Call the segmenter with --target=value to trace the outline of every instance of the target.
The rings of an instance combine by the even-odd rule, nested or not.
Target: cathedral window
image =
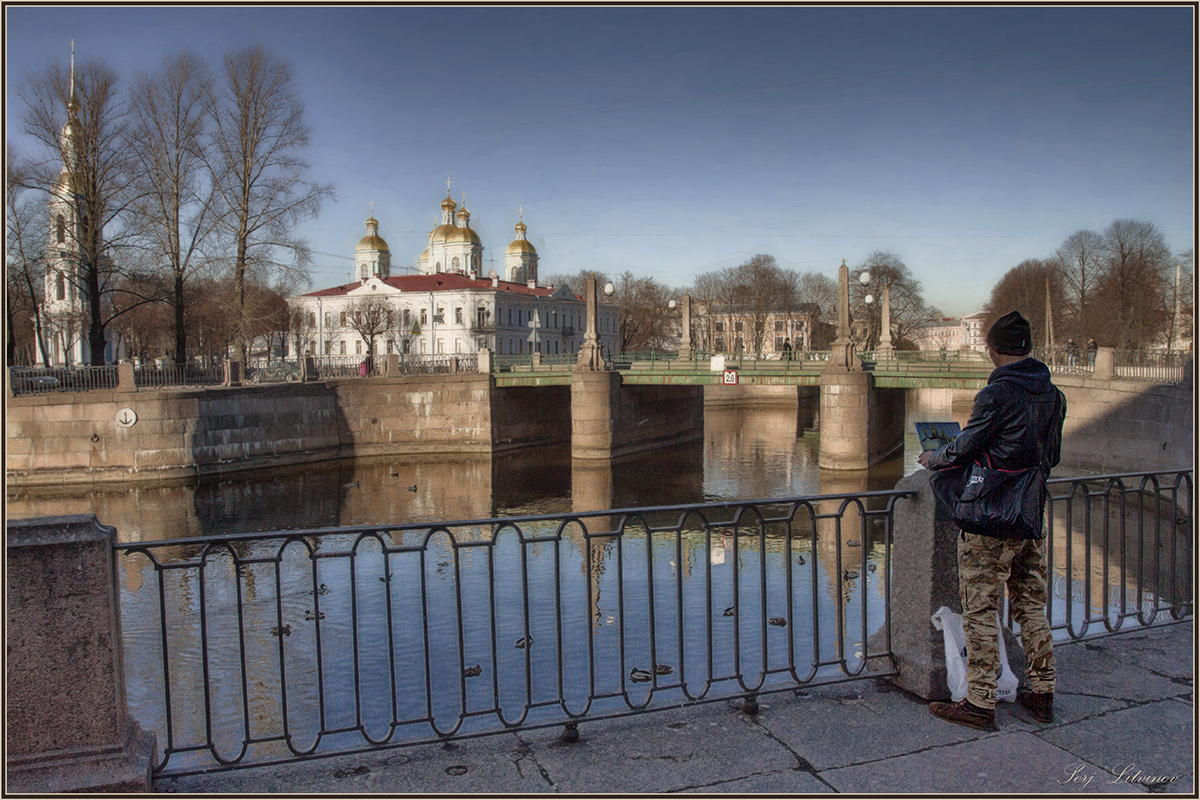
[[[442,270],[442,265],[440,261],[436,262],[435,267],[436,272],[440,273],[444,270]]]
[[[57,243],[65,243],[65,217],[60,213],[56,218],[56,239]]]
[[[452,271],[456,272],[460,271],[460,261],[458,257],[453,257],[451,264]]]
[[[61,301],[66,299],[66,293],[65,276],[62,272],[58,272],[56,278],[56,299]]]
[[[368,276],[368,265],[365,263],[361,265],[360,272],[360,280],[366,280]]]

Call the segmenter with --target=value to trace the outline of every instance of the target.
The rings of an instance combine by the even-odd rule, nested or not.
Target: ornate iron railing
[[[737,697],[752,705],[759,694],[893,673],[888,619],[892,509],[904,492],[884,492],[363,528],[279,532],[119,545],[121,568],[138,583],[122,600],[129,696],[140,722],[156,732],[160,749],[158,774],[183,774],[488,734],[510,729],[564,726],[568,737],[578,722]]]

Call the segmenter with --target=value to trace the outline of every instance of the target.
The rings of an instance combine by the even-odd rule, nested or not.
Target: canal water
[[[532,522],[494,532],[468,524],[444,529],[253,542],[206,554],[204,568],[191,568],[201,554],[199,546],[173,546],[119,556],[128,695],[137,720],[175,748],[198,748],[173,757],[171,768],[211,766],[213,756],[256,760],[285,757],[282,731],[293,749],[328,752],[366,739],[404,741],[513,723],[552,723],[565,713],[611,713],[630,708],[807,679],[820,672],[854,673],[867,667],[868,641],[885,624],[886,527],[876,504],[828,518],[838,504],[816,503],[785,526],[723,526],[720,519],[646,519],[628,526],[622,536],[592,536],[613,523],[611,517],[587,517],[585,527]],[[948,392],[908,407],[904,453],[864,475],[819,470],[819,435],[790,407],[706,409],[704,440],[598,466],[573,464],[568,447],[543,448],[493,457],[348,461],[225,476],[180,486],[8,494],[9,518],[94,513],[127,544],[241,533],[429,523],[709,502],[727,502],[888,489],[918,466],[914,422],[952,419],[964,425],[970,406],[952,404]],[[1089,599],[1067,580],[1078,568],[1056,565],[1052,588],[1060,613],[1113,610],[1112,584]],[[165,655],[159,628],[171,630]],[[1097,550],[1096,564],[1113,560]],[[1095,546],[1078,538],[1079,552]]]

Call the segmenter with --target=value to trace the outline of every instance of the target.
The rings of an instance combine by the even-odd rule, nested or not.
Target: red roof
[[[484,277],[473,278],[461,273],[437,273],[400,276],[381,279],[384,284],[403,292],[419,292],[423,293],[442,291],[482,290],[492,289],[492,279]],[[544,297],[551,295],[556,290],[552,288],[542,287],[529,288],[527,284],[516,283],[499,280],[495,291]],[[353,282],[348,284],[315,291],[301,296],[310,297],[326,297],[346,295],[351,291],[362,286],[362,282]],[[574,295],[578,300],[584,298]]]

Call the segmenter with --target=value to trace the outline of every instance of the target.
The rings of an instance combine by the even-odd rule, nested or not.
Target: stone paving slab
[[[1081,766],[1091,774],[1101,772],[1093,765],[1082,764],[1076,755],[1053,745],[1028,732],[994,734],[966,742],[933,748],[885,760],[821,772],[821,777],[842,793],[947,793],[962,794],[1045,793],[1128,793],[1131,789],[1104,783],[1098,779],[1085,783]]]
[[[1162,636],[1133,642],[1123,642],[1127,635],[1116,635],[1101,642],[1085,641],[1055,648],[1057,679],[1056,692],[1104,697],[1118,701],[1142,702],[1165,699],[1191,692],[1190,680],[1184,683],[1182,677],[1169,677],[1159,669],[1180,669],[1166,666],[1169,662],[1166,658],[1152,655],[1153,643],[1162,641]],[[1190,653],[1186,658],[1186,663],[1191,665]]]
[[[1037,725],[1019,705],[1000,704],[996,731],[982,732],[946,723],[929,715],[926,702],[882,679],[816,687],[760,696],[758,716],[745,715],[738,701],[724,701],[621,718],[580,723],[580,742],[562,743],[559,728],[529,730],[438,745],[425,745],[276,766],[159,780],[160,792],[380,794],[490,794],[686,792],[744,794],[798,794],[840,792],[988,794],[1009,793],[1194,793],[1191,624],[1057,646],[1061,668],[1055,724]]]
[[[886,758],[932,747],[961,742],[986,735],[966,727],[948,724],[928,714],[926,701],[880,681],[811,689],[803,696],[784,702],[782,695],[775,703],[770,699],[761,702],[765,708],[760,720],[780,742],[784,743],[818,771]]]
[[[434,744],[321,759],[311,761],[159,780],[158,790],[164,792],[197,793],[283,793],[292,795],[306,793],[354,794],[363,793],[505,793],[528,794],[555,791],[541,772],[527,744],[514,734],[499,735],[455,742],[447,746]]]
[[[557,792],[588,793],[611,791],[622,793],[669,792],[698,788],[730,780],[794,770],[799,766],[796,756],[735,705],[721,702],[688,708],[668,710],[636,717],[581,724],[579,742],[565,745],[556,740],[557,733],[549,730],[521,734],[537,752],[536,758]]]
[[[1040,738],[1103,768],[1097,779],[1124,786],[1127,791],[1139,786],[1161,786],[1164,791],[1192,793],[1194,748],[1193,733],[1194,714],[1192,705],[1172,699],[1142,705],[1045,731]],[[1113,735],[1117,732],[1143,731],[1141,736]]]

